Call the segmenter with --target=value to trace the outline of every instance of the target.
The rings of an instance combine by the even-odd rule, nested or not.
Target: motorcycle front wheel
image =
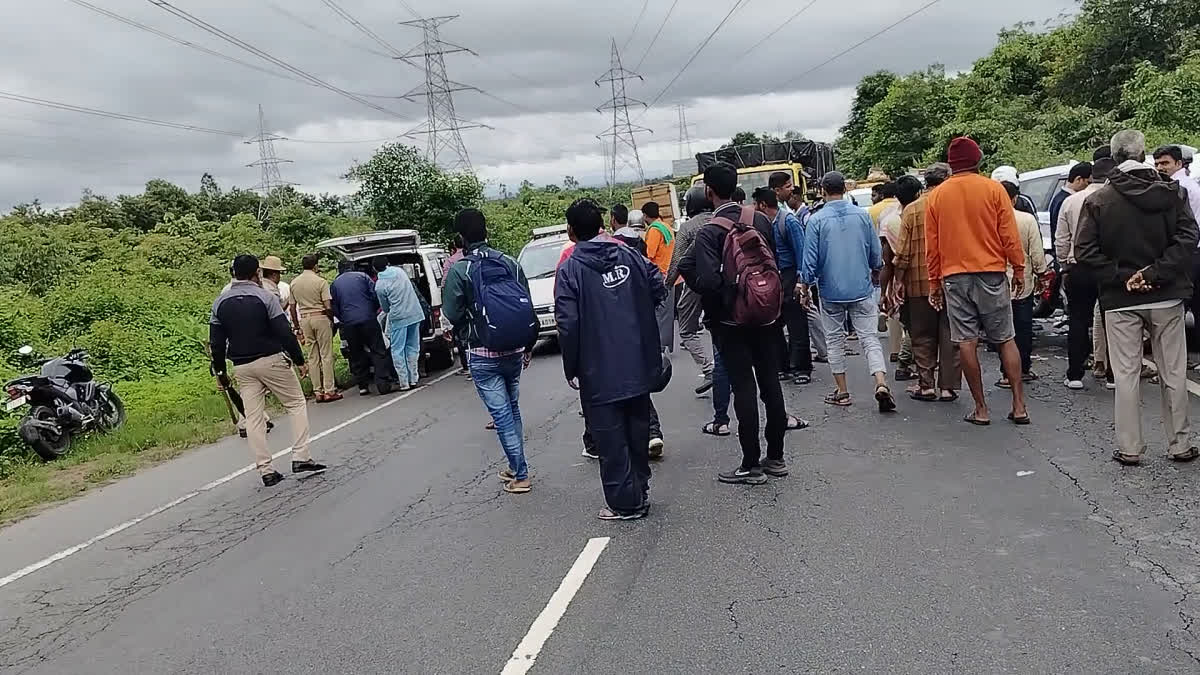
[[[124,405],[122,401],[116,393],[111,390],[106,390],[99,393],[101,408],[101,415],[99,421],[99,425],[102,430],[109,431],[119,428],[124,422],[126,418],[126,413]]]
[[[22,424],[18,429],[20,435],[42,459],[49,461],[57,459],[65,455],[69,448],[71,439],[69,432],[59,427],[60,431],[56,434],[41,428],[32,427]],[[37,406],[32,409],[26,421],[33,420],[56,423],[56,413],[46,406]]]

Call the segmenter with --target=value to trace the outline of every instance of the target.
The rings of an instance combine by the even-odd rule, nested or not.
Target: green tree
[[[896,175],[917,164],[934,142],[936,129],[941,121],[949,117],[954,112],[954,100],[943,70],[940,66],[934,66],[924,72],[915,73],[895,81],[881,101],[869,111],[867,118],[867,132],[862,147],[865,157],[888,174]]]
[[[429,241],[446,243],[450,240],[454,216],[459,210],[482,203],[483,185],[474,175],[444,172],[411,147],[398,143],[383,145],[368,162],[354,165],[345,177],[360,183],[358,194],[368,215],[373,218],[378,229],[415,228]]]

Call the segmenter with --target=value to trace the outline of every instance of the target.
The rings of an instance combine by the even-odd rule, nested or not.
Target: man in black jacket
[[[259,260],[251,255],[240,255],[233,262],[234,281],[214,302],[210,319],[210,341],[212,356],[212,370],[223,388],[227,382],[226,359],[232,361],[246,410],[247,438],[264,485],[270,487],[280,482],[283,476],[272,468],[272,457],[266,439],[265,395],[272,392],[292,418],[293,473],[312,473],[324,471],[326,467],[313,461],[309,452],[309,427],[305,398],[293,366],[298,366],[301,378],[307,374],[303,353],[277,297],[260,286]]]
[[[580,390],[587,425],[595,444],[607,506],[598,516],[604,520],[631,520],[646,516],[649,485],[650,393],[658,385],[664,365],[655,313],[667,302],[668,295],[660,269],[646,257],[608,237],[599,237],[603,222],[600,208],[592,200],[582,199],[573,203],[566,213],[570,236],[578,244],[557,271],[555,285],[555,311],[565,376],[572,387]]]
[[[734,283],[723,271],[723,252],[728,229],[710,221],[698,233],[693,248],[694,254],[681,261],[680,272],[691,289],[701,295],[706,323],[720,352],[731,382],[743,459],[739,467],[717,475],[720,481],[728,483],[763,484],[767,475],[782,477],[789,473],[783,457],[783,442],[787,424],[787,415],[778,376],[780,366],[778,344],[780,327],[776,323],[768,326],[743,326],[735,324],[731,312]],[[741,208],[732,200],[737,189],[737,170],[731,165],[720,161],[703,172],[706,194],[714,206],[713,219],[724,217],[736,223],[742,215]],[[766,410],[767,460],[761,462],[757,395],[760,391]],[[774,250],[773,228],[766,215],[755,212],[753,225],[764,237],[770,249]]]
[[[1109,183],[1088,197],[1083,205],[1074,247],[1077,264],[1089,267],[1100,285],[1100,305],[1104,312],[1110,362],[1115,381],[1115,425],[1118,448],[1112,458],[1125,465],[1139,464],[1144,448],[1141,431],[1140,380],[1143,351],[1143,330],[1148,330],[1160,377],[1168,439],[1168,456],[1175,461],[1191,461],[1200,455],[1200,450],[1191,445],[1184,304],[1192,295],[1192,282],[1187,271],[1200,234],[1183,190],[1175,181],[1164,181],[1154,169],[1145,166],[1145,137],[1140,131],[1126,130],[1113,136],[1111,147],[1116,170],[1109,174]]]

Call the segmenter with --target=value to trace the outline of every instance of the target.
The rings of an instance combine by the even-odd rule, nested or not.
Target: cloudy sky
[[[593,82],[608,69],[614,37],[627,66],[646,78],[629,83],[629,96],[657,104],[633,118],[655,133],[638,137],[647,174],[665,174],[679,154],[677,104],[686,105],[693,151],[709,149],[740,130],[799,130],[817,140],[832,140],[847,114],[854,86],[862,75],[883,68],[905,72],[939,61],[950,70],[965,69],[993,46],[997,30],[1019,21],[1045,22],[1073,9],[1072,0],[943,0],[901,25],[807,75],[808,70],[925,4],[927,0],[818,0],[774,37],[750,49],[809,0],[745,0],[673,86],[667,86],[736,0],[606,0],[601,2],[513,0],[337,0],[336,5],[402,53],[420,43],[421,30],[400,24],[415,16],[461,15],[441,28],[442,39],[476,51],[446,56],[449,78],[484,90],[455,95],[459,117],[493,126],[462,133],[473,164],[493,193],[500,184],[560,182],[566,174],[590,185],[602,182],[603,163],[597,138],[612,121],[594,110],[610,96]],[[230,132],[225,135],[170,129],[64,111],[0,98],[0,210],[35,198],[52,205],[74,201],[85,187],[107,195],[137,191],[148,178],[161,177],[195,190],[204,171],[214,174],[222,186],[257,184],[257,148],[241,142],[257,132],[257,104],[263,104],[271,131],[294,140],[277,144],[284,178],[310,191],[349,192],[355,188],[339,178],[356,159],[367,159],[380,140],[408,132],[424,119],[425,103],[388,99],[423,85],[424,71],[388,56],[388,48],[372,40],[321,0],[170,0],[171,5],[343,91],[367,95],[357,100],[285,77],[279,67],[197,28],[149,0],[40,0],[6,4],[0,13],[0,97],[16,95]],[[179,44],[97,13],[87,4],[257,67],[259,71]]]

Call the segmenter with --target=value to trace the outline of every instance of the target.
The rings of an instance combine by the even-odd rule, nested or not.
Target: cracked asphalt
[[[470,383],[454,376],[319,441],[314,452],[332,466],[327,474],[263,490],[251,475],[239,477],[0,589],[0,671],[11,673],[498,673],[590,537],[613,537],[538,657],[532,673],[768,673],[860,671],[910,673],[1197,673],[1200,665],[1200,466],[1174,466],[1165,460],[1156,387],[1144,391],[1149,462],[1135,470],[1112,464],[1111,394],[1098,387],[1070,394],[1061,386],[1063,339],[1047,332],[1040,335],[1037,369],[1046,376],[1031,389],[1033,426],[970,427],[960,421],[969,403],[923,404],[901,397],[899,414],[882,418],[869,404],[861,357],[852,360],[852,388],[864,399],[849,409],[832,409],[819,402],[832,377],[821,366],[811,387],[785,386],[790,411],[813,421],[812,429],[788,434],[789,477],[756,487],[721,486],[713,475],[738,461],[737,441],[700,435],[712,405],[691,395],[694,372],[684,355],[676,354],[676,383],[656,400],[668,440],[666,460],[654,467],[651,518],[633,523],[602,523],[593,516],[602,503],[595,466],[578,455],[582,422],[554,352],[537,357],[521,383],[534,492],[515,497],[500,492],[501,451]],[[80,500],[96,524],[71,503],[0,532],[2,575],[62,548],[111,528],[122,509],[168,494],[176,497],[246,463],[246,450],[234,439],[164,467]],[[322,407],[316,431],[366,409],[368,403],[348,400],[345,410]],[[1007,411],[1006,391],[990,390],[996,420]]]

